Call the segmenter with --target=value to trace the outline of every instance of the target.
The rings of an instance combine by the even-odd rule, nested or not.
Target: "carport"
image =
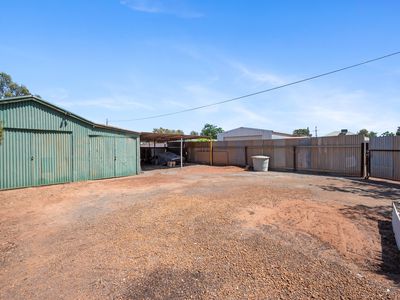
[[[140,138],[141,142],[143,142],[152,143],[154,150],[154,154],[157,143],[161,143],[178,142],[180,143],[180,166],[182,169],[183,165],[183,145],[184,141],[191,140],[202,139],[206,139],[210,141],[210,150],[212,146],[212,141],[209,136],[193,135],[177,134],[163,133],[159,133],[143,132],[140,134]]]

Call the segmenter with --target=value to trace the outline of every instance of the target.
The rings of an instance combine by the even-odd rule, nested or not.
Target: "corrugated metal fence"
[[[213,165],[232,165],[243,166],[248,165],[252,166],[252,161],[251,156],[256,155],[266,155],[270,157],[270,169],[275,170],[307,171],[314,172],[329,173],[348,176],[363,176],[364,144],[364,137],[356,135],[346,136],[311,138],[272,140],[239,141],[217,142],[213,142],[212,153],[210,153],[210,144],[206,142],[193,142],[187,143],[188,161],[198,163],[205,163],[209,164],[211,160]]]
[[[376,137],[370,139],[369,148],[369,164],[370,168],[369,172],[371,177],[375,177],[388,179],[395,180],[400,180],[400,136],[389,136],[387,137]]]

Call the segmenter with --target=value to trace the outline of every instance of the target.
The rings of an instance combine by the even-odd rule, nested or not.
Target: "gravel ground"
[[[166,169],[149,171],[139,176],[0,192],[0,299],[253,299],[400,299],[400,256],[395,244],[390,221],[391,201],[400,197],[400,190],[397,185],[383,182],[274,172],[262,173],[247,172],[235,167],[188,166],[183,169]]]

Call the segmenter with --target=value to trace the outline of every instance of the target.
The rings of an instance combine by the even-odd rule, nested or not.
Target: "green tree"
[[[392,132],[387,131],[383,133],[379,136],[384,137],[388,136],[392,136],[396,135]]]
[[[398,127],[396,132],[396,136],[400,136],[400,127]]]
[[[366,130],[368,129],[362,129],[356,134],[360,135],[364,135],[362,136],[370,138],[372,137],[376,137],[378,135],[377,132],[371,131]]]
[[[20,85],[16,83],[12,80],[11,76],[3,72],[0,72],[0,99],[11,97],[22,96],[31,94],[27,87],[23,85]]]
[[[365,136],[363,137],[368,137],[369,135],[369,131],[366,129],[362,129],[356,134],[361,135]]]
[[[197,131],[192,131],[191,130],[190,135],[199,135]]]
[[[224,132],[224,130],[222,128],[212,124],[206,123],[203,128],[201,132],[201,135],[210,137],[211,139],[215,139],[217,138],[217,134],[220,133]]]
[[[153,129],[153,133],[170,134],[179,134],[183,135],[184,133],[183,131],[179,129],[177,130],[168,129],[160,127],[161,128],[155,128]]]
[[[311,136],[309,128],[308,127],[304,129],[297,129],[293,130],[293,135],[296,136]]]

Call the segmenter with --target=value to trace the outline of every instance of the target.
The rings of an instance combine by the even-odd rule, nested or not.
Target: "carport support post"
[[[181,169],[183,166],[183,139],[181,136],[180,143],[180,159]]]

